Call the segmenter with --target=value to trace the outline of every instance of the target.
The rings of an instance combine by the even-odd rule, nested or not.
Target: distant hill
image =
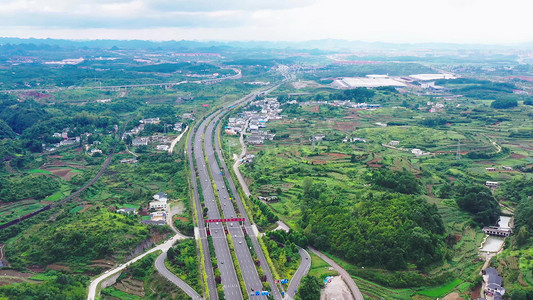
[[[107,40],[103,39],[93,40],[86,40],[44,39],[30,38],[0,37],[0,45],[11,44],[55,45],[62,47],[81,47],[116,49],[156,49],[160,48],[161,50],[172,49],[176,50],[199,49],[210,50],[214,52],[221,49],[234,48],[243,48],[304,49],[338,50],[357,49],[438,49],[442,50],[467,49],[488,49],[525,48],[529,49],[533,48],[533,42],[517,44],[497,45],[469,44],[433,43],[394,43],[351,41],[335,39],[326,39],[296,42],[284,41],[193,41],[189,40],[171,41],[162,41],[162,42],[142,40]]]

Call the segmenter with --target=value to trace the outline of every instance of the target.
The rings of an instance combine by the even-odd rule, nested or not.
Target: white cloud
[[[100,0],[91,1],[71,0],[40,1],[28,0],[0,0],[0,35],[9,36],[71,38],[132,38],[165,40],[178,39],[243,40],[302,40],[332,38],[371,41],[412,42],[440,42],[503,43],[533,40],[529,13],[533,8],[533,2],[522,0],[499,1],[493,0],[444,0],[440,1],[422,0],[375,0],[371,1],[327,0],[306,1],[302,0],[274,0],[270,1],[256,0]]]

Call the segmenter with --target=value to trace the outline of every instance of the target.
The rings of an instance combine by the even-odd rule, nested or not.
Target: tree
[[[500,109],[504,109],[518,106],[518,104],[516,100],[510,99],[499,99],[492,102],[491,105],[492,108]]]
[[[483,226],[492,225],[497,221],[500,213],[500,208],[497,201],[487,187],[480,185],[471,185],[459,184],[454,186],[455,197],[456,202],[460,208],[473,214],[473,220]]]
[[[320,291],[323,287],[323,285],[317,278],[313,276],[308,275],[303,278],[297,293],[296,297],[297,299],[306,300],[319,300],[320,298]]]

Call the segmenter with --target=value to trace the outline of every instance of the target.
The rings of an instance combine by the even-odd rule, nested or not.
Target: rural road
[[[202,299],[202,298],[197,292],[181,279],[167,269],[164,263],[167,256],[167,252],[165,251],[160,255],[159,255],[155,262],[155,267],[161,275],[184,291],[190,297],[195,300]]]
[[[169,153],[173,153],[173,150],[176,144],[180,141],[182,137],[187,131],[189,127],[188,125],[179,136],[178,136],[172,141],[169,149]]]
[[[98,285],[104,280],[112,275],[117,273],[123,270],[128,266],[133,263],[141,259],[147,255],[156,251],[161,250],[165,252],[169,249],[178,238],[173,237],[162,244],[161,244],[145,252],[125,263],[118,266],[117,268],[110,270],[96,278],[91,281],[89,288],[87,299],[89,300],[93,300],[96,298]]]
[[[166,257],[168,249],[170,249],[176,240],[189,238],[187,236],[183,235],[176,230],[172,224],[170,227],[176,234],[165,242],[145,252],[114,269],[110,270],[91,281],[89,288],[87,300],[94,300],[98,292],[97,288],[100,283],[107,278],[123,270],[131,264],[141,259],[148,254],[161,250],[164,252],[160,255],[159,255],[156,261],[155,266],[158,272],[170,281],[175,284],[194,299],[201,299],[201,297],[188,285],[182,280],[168,270],[164,265],[164,261]]]
[[[318,256],[331,266],[340,274],[342,278],[348,286],[355,300],[364,300],[364,298],[357,286],[350,275],[349,275],[347,271],[345,270],[331,259],[322,253],[312,247],[309,247],[309,250]]]
[[[299,267],[291,279],[288,286],[286,295],[285,299],[293,299],[295,295],[295,291],[297,290],[300,283],[302,279],[308,272],[310,268],[311,264],[311,258],[309,254],[304,248],[298,247],[301,260]]]

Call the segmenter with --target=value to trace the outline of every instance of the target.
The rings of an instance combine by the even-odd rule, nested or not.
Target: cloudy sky
[[[508,43],[533,41],[533,20],[531,16],[533,1],[525,0],[347,0],[122,0],[0,0],[0,36],[19,37],[85,39],[212,40],[249,40],[298,41],[331,38],[350,40],[396,42]]]

